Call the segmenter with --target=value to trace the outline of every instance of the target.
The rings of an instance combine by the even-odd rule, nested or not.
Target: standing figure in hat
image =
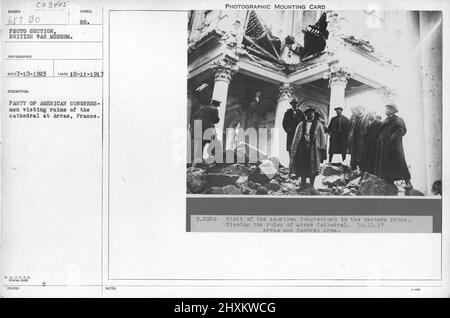
[[[349,121],[350,127],[349,133],[348,146],[347,145],[348,150],[347,153],[350,154],[351,154],[351,146],[352,146],[350,141],[352,140],[352,129],[355,119],[357,116],[357,106],[353,106],[350,108],[351,114]]]
[[[290,153],[292,141],[294,136],[295,130],[300,122],[306,119],[305,115],[299,108],[299,104],[296,99],[292,99],[290,103],[292,107],[286,111],[284,115],[282,124],[283,128],[287,134],[286,150]]]
[[[368,125],[364,137],[364,144],[361,163],[360,167],[362,172],[367,172],[374,175],[375,168],[375,164],[377,144],[381,122],[377,117],[375,111],[368,111],[367,114],[368,121]],[[363,173],[360,177],[363,178]]]
[[[375,163],[375,175],[383,179],[389,183],[394,183],[394,181],[403,179],[406,183],[407,188],[412,188],[410,181],[411,177],[406,163],[405,158],[402,140],[407,131],[405,123],[403,119],[395,114],[398,112],[397,104],[391,103],[386,105],[386,114],[387,118],[380,124],[380,130],[377,142],[376,158]]]
[[[324,127],[319,119],[315,118],[315,113],[314,109],[310,108],[305,111],[306,120],[299,123],[297,127],[294,135],[290,153],[290,166],[289,175],[293,173],[300,179],[303,187],[306,183],[306,178],[309,178],[311,187],[314,187],[315,178],[319,172],[322,155],[326,150],[326,137]]]
[[[343,108],[341,107],[335,107],[336,116],[332,118],[326,132],[330,135],[329,158],[329,162],[333,162],[332,161],[333,154],[341,154],[342,158],[342,161],[345,161],[347,152],[349,132],[350,128],[350,123],[349,119],[342,114]]]
[[[197,120],[201,120],[202,126],[202,143],[201,154],[196,153],[194,158],[198,159],[203,157],[203,151],[206,145],[210,143],[216,139],[215,125],[220,121],[219,115],[217,107],[219,107],[221,102],[216,100],[212,100],[208,105],[202,106],[198,112],[197,116]],[[205,140],[204,135],[207,130],[211,138]]]

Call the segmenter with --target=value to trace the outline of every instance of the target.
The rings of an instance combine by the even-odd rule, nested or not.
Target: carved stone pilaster
[[[288,83],[284,83],[280,85],[279,90],[279,94],[278,101],[287,100],[294,98],[294,90],[292,84]]]
[[[213,63],[211,67],[214,73],[214,80],[217,81],[223,81],[229,83],[234,75],[236,74],[239,68],[237,65],[237,61],[234,59],[228,58],[226,57],[222,59]]]
[[[349,78],[350,78],[352,74],[348,69],[349,68],[338,66],[332,66],[325,77],[329,79],[329,88],[333,85],[342,85],[346,86]]]
[[[343,23],[345,23],[345,19],[335,11],[327,11],[327,29],[329,33],[328,38],[326,45],[325,51],[332,55],[338,51],[345,46],[345,41],[342,39],[346,36],[343,31]]]
[[[200,10],[195,13],[198,15],[196,30],[198,33],[197,39],[194,40],[199,40],[207,34],[216,29],[221,19],[219,11],[211,10]]]
[[[243,37],[245,32],[244,27],[246,15],[246,11],[222,11],[220,20],[216,26],[216,30],[217,34],[221,34],[220,42],[222,43],[222,47],[227,55],[237,58],[243,51],[242,44]]]

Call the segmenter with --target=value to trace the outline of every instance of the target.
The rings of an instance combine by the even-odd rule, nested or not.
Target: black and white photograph
[[[188,12],[188,33],[187,124],[188,130],[187,193],[222,195],[310,195],[333,196],[442,196],[442,11],[390,11],[372,10],[350,11],[320,10],[198,10]]]
[[[158,302],[165,312],[207,315],[226,312],[285,312],[281,298],[410,297],[414,298],[449,297],[450,291],[448,190],[450,177],[448,167],[449,69],[448,61],[450,2],[443,0],[326,0],[318,1],[262,0],[257,1],[177,0],[65,0],[57,1],[1,0],[1,86],[2,102],[1,125],[0,298],[48,297],[177,298],[171,305]]]

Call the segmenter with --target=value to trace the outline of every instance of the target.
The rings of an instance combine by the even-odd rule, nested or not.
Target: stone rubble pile
[[[279,164],[278,158],[269,157],[254,164],[248,163],[221,164],[217,163],[209,164],[198,164],[187,168],[187,193],[196,194],[254,195],[306,195],[373,196],[423,195],[420,191],[403,188],[402,183],[390,184],[375,176],[366,172],[362,178],[360,171],[352,171],[349,166],[339,163],[323,163],[319,174],[316,178],[314,189],[309,184],[303,185],[294,177],[288,178],[288,168]]]

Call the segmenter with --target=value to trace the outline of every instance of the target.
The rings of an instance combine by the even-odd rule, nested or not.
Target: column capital
[[[334,85],[342,85],[346,86],[349,78],[350,78],[352,74],[348,69],[349,68],[338,66],[331,66],[326,76],[329,80],[329,87],[333,86]]]
[[[227,57],[213,63],[211,67],[213,71],[214,75],[214,81],[223,81],[229,83],[234,75],[236,74],[239,68],[237,65],[237,60]]]
[[[278,101],[287,100],[289,100],[293,98],[294,96],[294,92],[293,85],[290,83],[282,83],[279,88],[279,92]]]

